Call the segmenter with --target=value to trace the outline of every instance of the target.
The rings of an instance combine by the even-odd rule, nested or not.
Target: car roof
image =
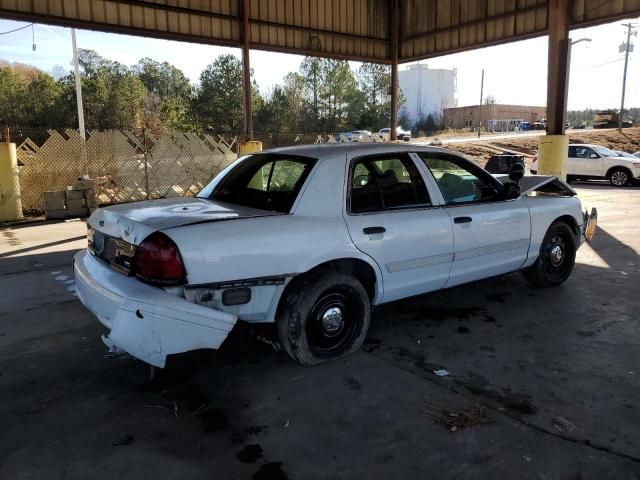
[[[381,142],[379,143],[345,143],[323,144],[312,144],[277,148],[265,151],[265,153],[282,153],[290,155],[297,155],[318,158],[325,158],[343,155],[345,154],[360,155],[393,152],[415,152],[452,153],[458,156],[464,156],[459,153],[442,148],[416,144],[414,143],[399,143]]]

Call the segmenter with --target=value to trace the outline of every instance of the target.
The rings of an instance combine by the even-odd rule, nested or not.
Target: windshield
[[[247,157],[241,161],[219,181],[215,179],[199,193],[197,197],[264,210],[289,213],[305,180],[316,161],[310,158],[273,154],[256,154]]]
[[[593,149],[595,151],[600,155],[604,157],[618,157],[619,155],[615,152],[605,147],[599,146],[594,146]]]

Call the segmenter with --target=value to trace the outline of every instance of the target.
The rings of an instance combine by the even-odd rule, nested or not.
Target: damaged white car
[[[496,178],[453,152],[437,148],[395,144],[315,145],[279,149],[242,157],[221,172],[194,198],[167,199],[119,205],[97,210],[88,221],[88,249],[77,254],[74,262],[79,298],[109,331],[107,342],[150,364],[163,368],[168,355],[198,349],[219,347],[239,319],[246,322],[276,322],[279,341],[287,353],[301,364],[313,365],[352,353],[360,347],[368,330],[371,308],[383,303],[515,271],[522,271],[535,285],[552,286],[564,283],[573,269],[576,252],[585,234],[593,235],[596,215],[584,216],[574,190],[554,177],[524,177],[521,165],[507,177]]]

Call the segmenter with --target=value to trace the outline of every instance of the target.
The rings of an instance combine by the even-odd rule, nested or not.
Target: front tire
[[[573,230],[570,226],[563,222],[556,222],[550,226],[543,240],[540,250],[538,258],[532,266],[523,271],[524,276],[534,285],[541,287],[549,287],[558,286],[568,279],[574,267],[577,247],[575,235]]]
[[[629,182],[631,178],[628,171],[623,168],[613,168],[608,174],[608,180],[613,186],[620,187],[626,186]]]
[[[337,272],[328,272],[306,279],[292,287],[292,291],[286,297],[277,322],[279,339],[284,350],[295,360],[302,365],[309,366],[327,362],[347,356],[359,349],[364,341],[370,324],[370,300],[362,284],[352,276]]]

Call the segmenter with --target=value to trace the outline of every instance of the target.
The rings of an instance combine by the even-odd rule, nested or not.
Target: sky
[[[478,104],[481,73],[485,69],[485,96],[492,95],[500,103],[544,106],[546,102],[547,37],[533,39],[425,60],[421,62],[432,68],[457,68],[457,106]],[[619,45],[626,40],[626,29],[618,22],[571,32],[572,39],[591,38],[591,42],[582,42],[572,47],[568,110],[608,108],[620,105],[624,55],[618,51]],[[240,58],[240,49],[187,43],[83,30],[77,30],[78,47],[97,51],[100,55],[127,65],[134,65],[140,58],[149,57],[158,61],[166,61],[181,69],[196,84],[200,72],[220,54],[231,53]],[[69,29],[38,24],[34,28],[36,50],[32,48],[33,36],[31,27],[5,36],[1,33],[29,24],[8,20],[0,20],[0,59],[30,64],[49,72],[57,65],[71,71],[72,50]],[[302,60],[302,56],[251,50],[251,64],[255,78],[262,93],[268,94],[288,72],[297,70]],[[627,79],[626,107],[640,107],[640,34],[632,39],[637,52],[630,54]],[[350,62],[353,69],[358,69],[359,62]],[[640,18],[631,21],[640,24]]]

